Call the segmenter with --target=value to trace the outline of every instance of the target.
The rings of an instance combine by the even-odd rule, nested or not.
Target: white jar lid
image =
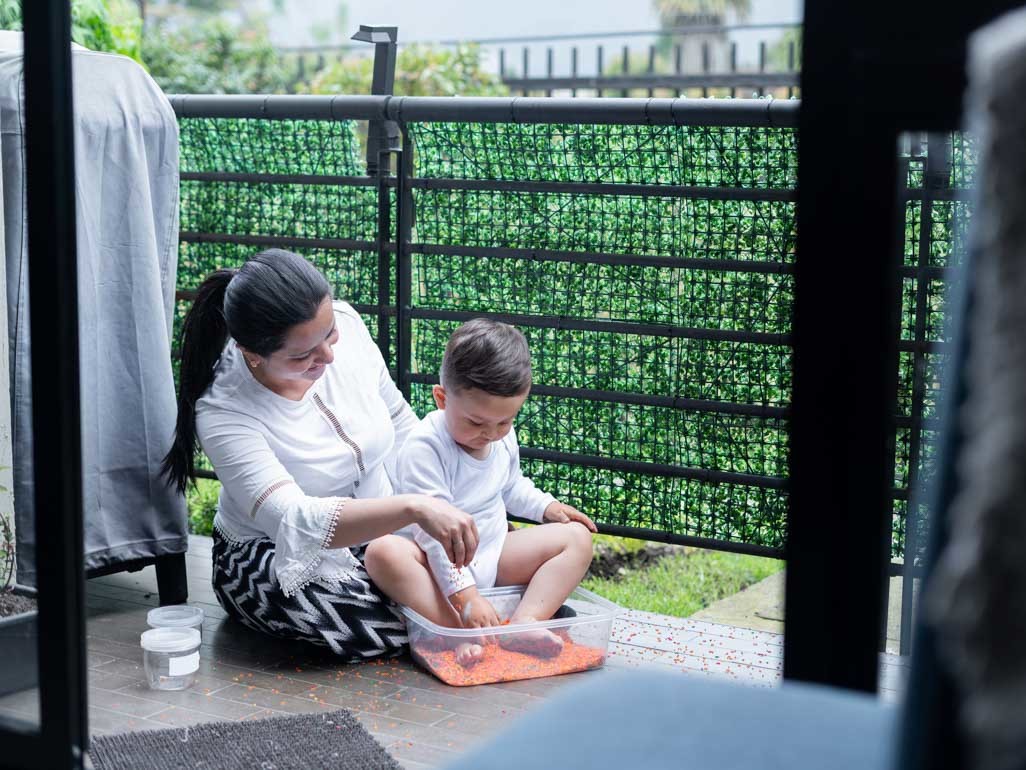
[[[153,628],[172,627],[198,627],[203,623],[204,615],[202,608],[182,604],[184,605],[173,605],[154,608],[147,613],[147,624]]]
[[[193,650],[200,645],[200,632],[194,628],[157,628],[146,631],[141,634],[141,645],[144,650],[167,653],[174,652],[184,652]]]

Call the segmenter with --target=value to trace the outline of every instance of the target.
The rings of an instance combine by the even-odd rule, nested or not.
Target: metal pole
[[[359,30],[351,39],[375,44],[371,95],[393,95],[397,49],[397,26],[381,26],[361,25]],[[399,132],[394,122],[373,120],[369,122],[366,155],[366,164],[368,176],[379,174],[378,163],[382,158],[388,163],[387,151],[397,148],[399,144]],[[379,170],[386,175],[390,173],[390,169],[388,165]]]
[[[23,4],[26,134],[25,172],[28,228],[33,418],[33,454],[37,531],[37,561],[46,568],[38,570],[41,747],[36,762],[45,767],[82,768],[88,741],[85,638],[79,356],[73,115],[69,4],[64,0],[39,0]]]
[[[604,65],[604,47],[600,44],[597,48],[597,77],[600,83],[603,75]],[[596,92],[596,96],[601,98],[603,94],[603,89],[599,86]]]
[[[412,340],[412,272],[411,245],[414,212],[414,203],[410,181],[413,175],[413,160],[414,144],[411,134],[401,124],[402,147],[400,153],[396,197],[398,207],[396,241],[397,267],[397,292],[396,297],[397,319],[397,372],[398,386],[405,399],[409,402],[411,393]]]
[[[622,74],[628,76],[630,63],[629,59],[630,51],[629,46],[623,45]],[[629,90],[625,88],[622,90],[621,97],[629,97]]]
[[[378,208],[378,226],[376,242],[378,254],[377,276],[378,280],[377,344],[385,361],[391,362],[391,325],[388,307],[391,303],[391,290],[392,256],[389,248],[392,232],[391,212],[392,206],[390,189],[388,183],[390,176],[386,173],[376,173]],[[390,169],[389,149],[381,149],[379,153],[378,169]]]

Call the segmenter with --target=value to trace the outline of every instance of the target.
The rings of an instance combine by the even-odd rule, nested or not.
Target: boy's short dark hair
[[[445,348],[440,377],[443,387],[451,391],[478,389],[492,395],[508,397],[524,393],[531,386],[531,364],[529,348],[523,333],[511,325],[483,318],[477,318],[464,323],[452,333]]]

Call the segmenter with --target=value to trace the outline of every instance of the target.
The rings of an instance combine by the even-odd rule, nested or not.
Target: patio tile
[[[303,698],[274,692],[260,688],[234,684],[219,692],[219,696],[241,703],[251,705],[256,709],[264,708],[280,712],[293,713],[319,713],[337,708],[337,706],[327,703],[316,701],[311,698]]]
[[[141,699],[182,709],[213,715],[223,719],[236,720],[253,713],[260,709],[191,688],[179,691],[150,690],[148,684],[136,682],[118,691]],[[219,692],[231,687],[231,685],[225,685]]]
[[[167,728],[167,725],[147,718],[130,717],[126,719],[124,714],[106,709],[102,707],[90,705],[88,715],[90,732],[95,731],[99,733],[109,734]]]
[[[149,717],[166,709],[166,704],[147,699],[139,698],[127,693],[110,691],[94,687],[88,687],[88,695],[90,707],[94,706],[131,717],[144,718]]]

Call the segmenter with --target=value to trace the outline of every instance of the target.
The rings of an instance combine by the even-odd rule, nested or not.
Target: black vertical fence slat
[[[554,74],[554,51],[552,47],[548,47],[546,51],[546,74],[550,81]],[[553,92],[551,88],[547,88],[544,94],[548,97],[552,97]]]
[[[681,43],[674,44],[674,62],[673,66],[674,74],[679,75],[683,73],[683,48]],[[676,93],[676,97],[680,97],[682,94],[682,89],[677,86]]]
[[[529,48],[525,45],[522,50],[522,69],[523,71],[522,76],[525,81],[529,78]],[[528,87],[525,85],[522,89],[522,96],[528,96]]]
[[[731,42],[730,49],[730,72],[733,74],[737,72],[737,42]],[[737,86],[731,88],[731,98],[737,98]]]
[[[767,47],[765,41],[760,41],[759,47],[758,70],[760,74],[764,74],[766,70],[767,56]],[[761,85],[758,90],[758,96],[763,96],[765,92],[764,88]]]
[[[650,45],[648,51],[647,73],[650,77],[654,75],[655,71],[656,57],[656,49],[655,45]],[[654,89],[649,86],[647,94],[650,99],[654,96]]]
[[[597,46],[596,53],[597,78],[601,79],[604,73],[604,48],[601,44]],[[596,95],[601,98],[603,94],[603,89],[599,87]]]
[[[571,58],[571,77],[576,78],[578,75],[579,70],[578,63],[578,49],[575,45],[571,50],[570,54]],[[571,97],[577,97],[577,88],[575,87],[571,89]]]
[[[630,47],[624,44],[622,52],[622,64],[621,71],[624,76],[628,75],[630,70]],[[621,97],[629,97],[629,90],[625,87],[621,93]]]
[[[702,69],[702,73],[707,75],[711,70],[711,61],[710,50],[708,42],[703,42],[701,47]],[[709,91],[707,86],[702,86],[702,98],[708,97]]]

